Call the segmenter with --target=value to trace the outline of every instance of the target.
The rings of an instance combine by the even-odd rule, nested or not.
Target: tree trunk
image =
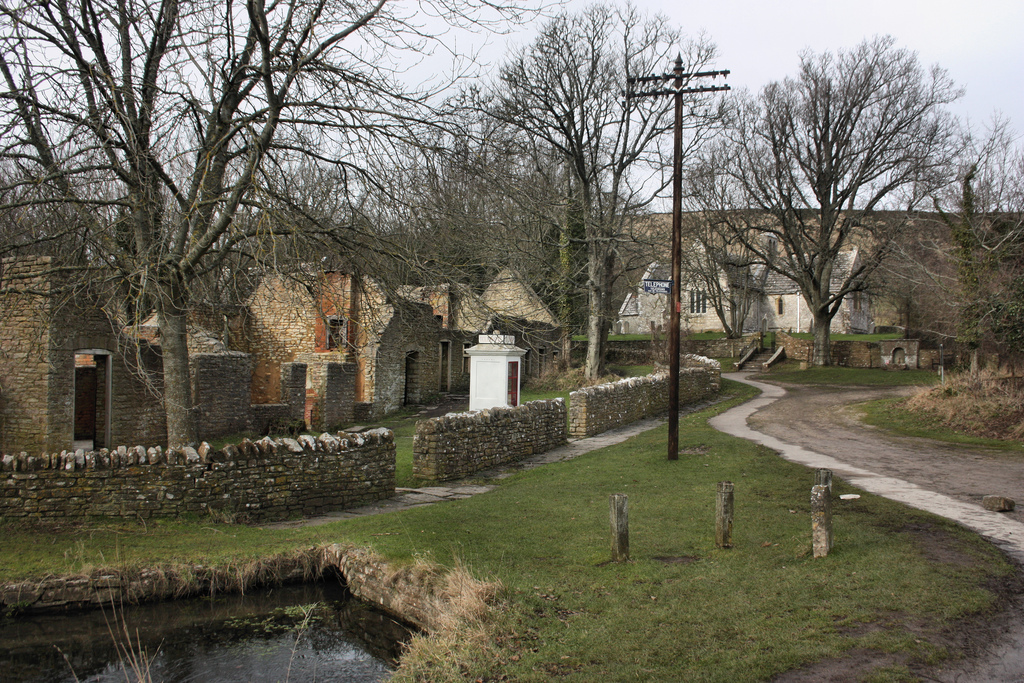
[[[831,366],[830,331],[831,317],[819,310],[814,312],[813,316],[814,326],[814,345],[813,350],[812,365],[817,366]]]
[[[590,379],[596,379],[604,375],[604,359],[607,336],[603,311],[604,306],[603,297],[598,288],[591,287],[590,296],[589,312],[587,324],[587,351],[585,367],[585,378]]]
[[[192,398],[187,341],[187,315],[180,277],[172,276],[174,282],[163,284],[158,306],[158,320],[162,354],[165,409],[168,447],[173,448],[197,444],[198,437]]]

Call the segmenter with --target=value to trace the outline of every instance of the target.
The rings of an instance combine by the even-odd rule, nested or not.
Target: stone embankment
[[[354,596],[379,608],[406,623],[427,631],[442,627],[463,612],[467,604],[480,606],[493,596],[496,587],[459,574],[459,569],[449,571],[426,563],[396,566],[364,549],[331,544],[287,556],[255,561],[246,566],[222,568],[197,566],[158,568],[136,571],[107,568],[88,575],[49,578],[0,585],[0,604],[5,612],[38,612],[107,607],[228,592],[244,592],[263,586],[313,580],[336,572],[341,576]]]

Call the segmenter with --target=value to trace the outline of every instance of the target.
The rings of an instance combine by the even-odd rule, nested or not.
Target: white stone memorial
[[[477,344],[464,352],[470,357],[470,394],[469,411],[482,410],[498,406],[519,406],[521,359],[528,352],[514,345],[515,338],[508,335],[493,334],[479,336]]]

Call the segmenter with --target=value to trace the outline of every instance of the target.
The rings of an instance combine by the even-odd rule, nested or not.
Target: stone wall
[[[279,520],[299,515],[308,516],[356,506],[393,495],[395,488],[395,449],[392,431],[381,429],[359,434],[324,434],[316,438],[246,440],[215,452],[204,444],[199,450],[188,448],[163,451],[159,448],[123,447],[111,451],[67,452],[36,457],[24,454],[0,457],[0,517],[17,518],[79,519],[88,516],[143,518],[218,511],[240,514],[254,520]]]
[[[628,341],[608,340],[606,362],[613,365],[618,364],[640,365],[651,364],[666,357],[668,339],[658,339],[653,342],[649,340],[634,340]],[[758,339],[758,335],[747,335],[739,339],[717,339],[705,340],[684,338],[680,340],[680,348],[682,352],[713,358],[725,358],[738,357],[742,349]]]
[[[190,372],[200,438],[209,440],[250,430],[252,421],[251,394],[251,355],[237,352],[193,354],[190,358]]]
[[[364,347],[364,354],[372,359],[362,397],[366,403],[371,403],[370,419],[379,419],[407,405],[427,402],[438,394],[440,381],[440,324],[428,305],[403,301],[391,307],[391,314],[376,339]]]
[[[569,432],[574,439],[588,437],[650,417],[663,413],[668,409],[669,376],[667,372],[658,372],[644,377],[628,378],[616,382],[589,387],[570,393]],[[720,365],[715,361],[705,358],[702,363],[692,362],[703,367],[681,367],[679,375],[679,405],[705,400],[720,390]]]
[[[710,358],[732,358],[739,357],[743,349],[751,344],[759,341],[759,334],[744,336],[738,339],[717,339],[707,340],[687,339],[681,340],[681,349],[685,352]]]
[[[34,297],[28,294],[13,293],[0,297],[0,448],[19,449],[29,445],[41,446],[45,444],[49,425],[48,415],[47,376],[49,372],[47,361],[47,342],[49,334],[49,297]],[[14,288],[46,292],[49,288],[49,279],[41,274],[49,267],[49,258],[14,259],[6,258],[0,260],[0,288]]]
[[[833,365],[860,368],[874,368],[881,367],[881,359],[880,350],[877,342],[852,341],[831,341],[831,353]]]
[[[245,350],[253,354],[252,403],[263,403],[288,402],[280,393],[281,365],[294,361],[296,352],[311,351],[315,348],[317,313],[314,300],[310,294],[295,283],[279,277],[265,277],[249,300]]]
[[[883,360],[882,351],[878,342],[838,340],[831,340],[830,345],[832,364],[839,366],[861,368],[876,368],[883,367]],[[813,340],[798,339],[780,331],[776,335],[776,345],[785,347],[787,359],[808,363],[813,361]]]
[[[551,450],[567,443],[565,400],[559,399],[529,402],[517,407],[497,407],[481,411],[451,414],[417,422],[413,448],[413,473],[416,478],[438,481],[445,481],[464,477],[474,473]]]
[[[892,340],[883,340],[878,343],[881,360],[880,367],[897,370],[917,368],[920,348],[920,340],[912,339],[894,339]]]
[[[806,340],[793,337],[781,331],[776,331],[776,347],[784,347],[787,359],[803,362],[811,362],[813,355],[813,340]]]
[[[355,362],[341,362],[342,354],[326,353],[298,353],[296,359],[307,364],[310,390],[306,394],[311,396],[313,403],[310,418],[310,428],[319,431],[328,431],[354,422],[355,384],[358,368]]]

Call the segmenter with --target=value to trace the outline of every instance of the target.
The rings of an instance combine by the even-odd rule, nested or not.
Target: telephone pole
[[[679,402],[680,297],[681,259],[682,151],[682,109],[683,95],[724,91],[730,90],[729,85],[688,87],[691,81],[700,78],[728,77],[730,70],[684,73],[682,58],[680,54],[676,59],[673,72],[660,75],[627,78],[626,98],[673,96],[675,115],[674,126],[672,236],[672,272],[669,349],[670,362],[668,460],[678,460]],[[663,87],[637,92],[632,89],[638,84],[663,84]],[[671,86],[664,85],[671,81]]]

